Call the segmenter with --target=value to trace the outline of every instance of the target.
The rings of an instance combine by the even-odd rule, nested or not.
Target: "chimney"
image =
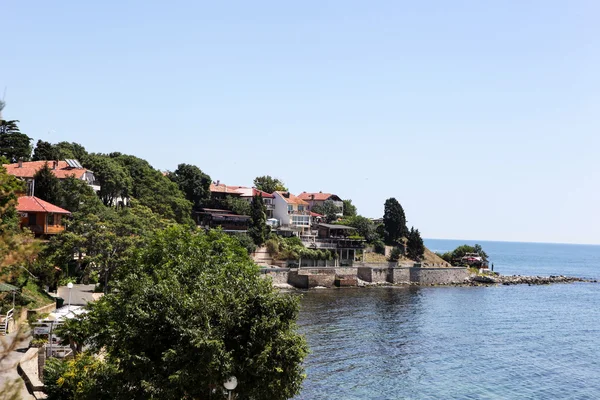
[[[20,158],[18,160],[18,168],[22,168],[23,160],[24,159]]]
[[[54,160],[53,163],[52,169],[55,170],[57,169],[58,165],[58,161],[56,160]]]
[[[220,180],[217,180],[216,182],[216,186],[219,186],[220,182]]]
[[[311,194],[311,200],[314,200],[315,199],[315,195],[313,194]]]

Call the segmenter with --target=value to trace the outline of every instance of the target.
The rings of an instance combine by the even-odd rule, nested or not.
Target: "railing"
[[[365,245],[363,240],[360,240],[341,238],[321,239],[309,240],[304,239],[306,238],[302,238],[304,246],[309,248],[326,249],[359,249],[364,248]]]

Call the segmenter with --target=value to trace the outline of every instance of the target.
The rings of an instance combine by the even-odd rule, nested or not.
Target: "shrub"
[[[395,262],[399,260],[402,255],[402,251],[398,247],[394,247],[392,250],[388,259],[388,261]]]

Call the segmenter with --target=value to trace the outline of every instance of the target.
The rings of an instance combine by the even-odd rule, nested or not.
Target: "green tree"
[[[32,161],[55,160],[59,159],[59,154],[56,148],[50,143],[42,140],[38,140],[35,147],[33,152]]]
[[[343,224],[357,229],[357,234],[365,238],[368,243],[372,243],[376,241],[381,239],[381,238],[376,231],[375,225],[371,219],[359,215],[352,217],[348,217],[339,222]]]
[[[239,215],[250,215],[252,211],[251,208],[251,204],[247,201],[240,198],[236,196],[226,196],[226,198],[220,202],[221,206],[222,207],[228,210],[230,210]]]
[[[96,212],[103,206],[102,202],[91,187],[84,181],[73,176],[70,176],[60,181],[60,191],[61,197],[60,201],[57,205],[73,213],[80,211],[84,209],[88,212]]]
[[[3,156],[10,160],[11,163],[15,163],[20,159],[28,161],[31,155],[32,149],[31,143],[32,139],[28,136],[20,132],[17,124],[19,120],[13,120],[9,121],[5,120],[0,120],[0,156]]]
[[[307,353],[307,346],[303,338],[295,332],[298,309],[298,297],[277,292],[268,280],[261,278],[258,268],[234,238],[216,230],[205,233],[194,233],[179,227],[173,227],[156,233],[127,263],[128,274],[120,279],[113,291],[90,305],[90,312],[80,318],[94,320],[95,327],[87,341],[93,351],[103,350],[105,362],[111,365],[112,399],[222,399],[222,381],[234,374],[238,379],[237,400],[262,399],[289,399],[300,391],[303,375],[302,362]],[[79,379],[77,374],[62,373],[56,382],[65,377]],[[76,388],[80,383],[76,381],[68,386]],[[76,398],[65,394],[61,399]]]
[[[64,141],[58,143],[54,146],[56,153],[56,158],[61,160],[68,159],[75,159],[81,162],[85,159],[88,154],[84,147],[80,144],[73,142],[69,143]]]
[[[120,153],[112,153],[108,155],[125,168],[132,180],[132,184],[131,197],[135,198],[143,205],[150,208],[154,212],[165,218],[171,219],[186,225],[193,226],[192,213],[192,203],[185,198],[185,194],[179,189],[178,185],[161,172],[155,169],[146,161],[137,157],[129,155],[124,155]]]
[[[343,200],[343,216],[346,217],[353,217],[357,216],[357,210],[356,206],[352,204],[352,200],[348,199],[347,200]]]
[[[94,174],[100,185],[100,190],[98,194],[106,206],[116,206],[117,199],[122,198],[128,198],[132,190],[132,179],[127,170],[120,164],[112,158],[106,155],[100,154],[89,154],[85,159],[85,166],[94,172]]]
[[[327,200],[321,205],[316,205],[312,207],[312,211],[319,214],[323,215],[326,221],[326,222],[330,223],[337,220],[339,216],[340,211],[333,201]]]
[[[251,218],[248,233],[249,235],[257,246],[261,246],[266,240],[270,230],[266,224],[266,208],[261,194],[254,196],[251,205],[251,210],[250,214]]]
[[[421,260],[425,251],[425,247],[419,231],[418,229],[414,229],[412,226],[408,236],[406,248],[408,258],[412,260],[419,261]]]
[[[186,164],[179,164],[176,170],[168,175],[171,180],[177,184],[179,188],[185,195],[187,199],[193,204],[196,209],[200,208],[204,203],[210,199],[211,195],[210,189],[211,179],[208,175],[202,172],[197,166]]]
[[[59,180],[46,162],[43,167],[37,171],[34,177],[34,194],[35,196],[52,204],[57,205],[61,202],[61,185]]]
[[[384,240],[387,245],[392,245],[397,244],[400,239],[408,236],[408,230],[406,224],[406,219],[404,211],[399,202],[394,198],[390,198],[386,200],[384,207],[384,215],[383,219],[384,229]]]
[[[272,193],[276,191],[286,191],[288,190],[284,183],[279,179],[267,175],[265,176],[260,176],[255,178],[253,183],[255,188],[259,190],[263,191],[267,193]]]

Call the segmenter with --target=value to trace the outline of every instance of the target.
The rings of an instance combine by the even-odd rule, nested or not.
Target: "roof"
[[[260,195],[264,198],[274,198],[275,196],[266,192],[259,190],[255,188],[249,188],[241,187],[236,192],[240,193],[241,197],[253,197],[259,195]]]
[[[312,212],[311,210],[310,215],[310,216],[315,217],[323,217],[323,215],[318,213]]]
[[[18,198],[17,211],[20,212],[37,212],[44,213],[67,214],[72,214],[68,211],[43,200],[33,196],[23,196]]]
[[[19,289],[19,288],[10,284],[6,283],[0,282],[0,292],[5,292],[18,291]]]
[[[325,227],[329,229],[334,229],[351,230],[355,230],[356,228],[344,225],[332,224],[321,223],[317,225],[320,227]]]
[[[240,189],[246,188],[242,186],[229,186],[216,182],[218,183],[211,183],[210,186],[210,191],[214,193],[222,193],[235,195],[239,195],[241,194],[237,191]]]
[[[273,192],[278,194],[289,204],[305,205],[308,206],[307,202],[292,194],[288,192],[280,191],[276,191],[278,192]]]
[[[65,179],[70,176],[74,176],[80,180],[88,170],[84,168],[76,168],[72,167],[65,161],[58,161],[57,167],[52,170],[54,161],[52,160],[22,162],[22,166],[19,168],[19,163],[7,164],[3,165],[9,174],[15,176],[22,178],[32,178],[47,162],[49,167],[56,177],[60,179]]]
[[[319,192],[317,193],[302,192],[302,193],[297,196],[303,200],[308,201],[314,200],[319,201],[333,200],[340,201],[341,201],[341,198],[335,194]]]

